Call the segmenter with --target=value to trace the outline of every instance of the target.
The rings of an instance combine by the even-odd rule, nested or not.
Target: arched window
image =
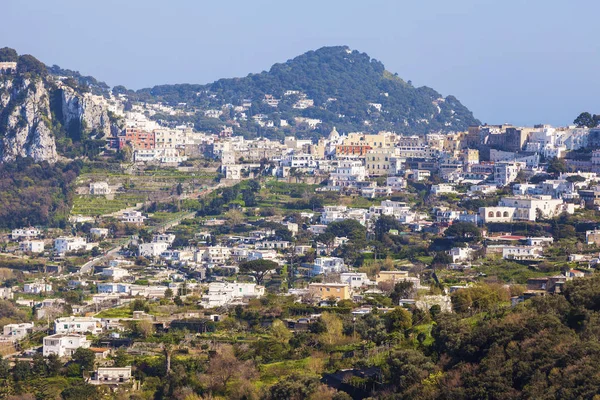
[[[496,212],[496,217],[501,217],[501,212],[499,211]]]
[[[488,213],[488,217],[493,217],[494,215],[493,211],[491,211]]]
[[[503,217],[509,217],[509,214],[506,210],[503,214]]]

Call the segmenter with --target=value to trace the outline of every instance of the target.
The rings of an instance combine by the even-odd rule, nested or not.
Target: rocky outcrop
[[[38,161],[44,161],[55,162],[57,158],[56,145],[51,130],[49,94],[43,80],[39,78],[31,79],[5,79],[0,82],[0,132],[1,136],[0,145],[0,162],[14,161],[17,157],[30,157]]]
[[[68,126],[73,123],[78,123],[84,129],[90,132],[95,132],[94,138],[99,139],[109,136],[111,132],[110,121],[105,107],[94,100],[92,96],[88,94],[84,95],[79,94],[69,87],[64,86],[61,90],[62,100],[62,109],[63,125]]]
[[[38,161],[54,162],[58,159],[54,132],[61,132],[58,123],[70,133],[85,131],[89,139],[101,139],[111,135],[111,124],[105,106],[90,94],[82,94],[71,88],[58,82],[48,81],[46,77],[34,76],[5,75],[0,74],[0,162],[12,161],[19,157],[30,157]]]

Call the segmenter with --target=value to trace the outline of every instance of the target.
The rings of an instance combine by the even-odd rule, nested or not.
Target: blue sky
[[[547,123],[558,125],[569,124],[583,110],[600,113],[599,90],[600,43],[596,27],[600,2],[591,0],[562,1],[556,0],[370,0],[306,0],[299,2],[268,0],[239,1],[147,0],[114,0],[92,1],[70,0],[28,0],[3,3],[0,30],[0,46],[14,47],[21,54],[30,53],[44,62],[79,71],[113,85],[121,84],[134,89],[168,83],[207,83],[222,77],[244,76],[251,72],[259,72],[311,49],[332,45],[347,45],[382,61],[388,69],[416,85],[430,86],[444,95],[453,94],[475,113],[482,122],[524,124]]]

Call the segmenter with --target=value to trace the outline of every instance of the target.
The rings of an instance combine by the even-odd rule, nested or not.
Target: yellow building
[[[321,300],[327,300],[333,296],[336,300],[350,299],[350,289],[347,284],[335,283],[311,283],[309,286],[309,293],[312,298],[317,298]]]
[[[371,148],[379,148],[390,147],[394,145],[395,135],[386,132],[382,132],[377,134],[352,133],[348,134],[347,138],[343,142],[343,146],[367,146]]]
[[[385,282],[393,282],[391,283],[407,280],[408,276],[408,271],[380,271],[376,276],[376,283]]]
[[[365,157],[365,164],[367,171],[368,175],[374,176],[379,175],[390,175],[391,165],[392,165],[391,160],[397,153],[395,148],[376,148],[368,151]]]

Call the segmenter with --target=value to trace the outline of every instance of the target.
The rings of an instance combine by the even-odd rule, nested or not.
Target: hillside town
[[[583,113],[569,127],[474,124],[459,130],[451,99],[428,93],[427,107],[435,107],[431,118],[405,122],[402,132],[375,129],[390,109],[386,90],[349,118],[365,113],[360,130],[337,127],[322,114],[341,100],[293,87],[221,104],[228,91],[197,90],[190,102],[156,101],[159,95],[119,88],[109,91],[94,79],[19,55],[13,49],[0,50],[0,123],[7,122],[0,136],[0,373],[0,399],[268,399],[326,399],[536,398],[538,387],[556,395],[539,398],[595,398],[579,384],[596,370],[589,360],[597,356],[600,267],[600,116]],[[382,77],[407,90],[417,89],[382,69]],[[445,113],[451,114],[441,129],[420,130]],[[354,64],[361,56],[345,47],[332,49]],[[506,376],[514,377],[500,389],[494,386]],[[581,364],[567,375],[565,365]]]

